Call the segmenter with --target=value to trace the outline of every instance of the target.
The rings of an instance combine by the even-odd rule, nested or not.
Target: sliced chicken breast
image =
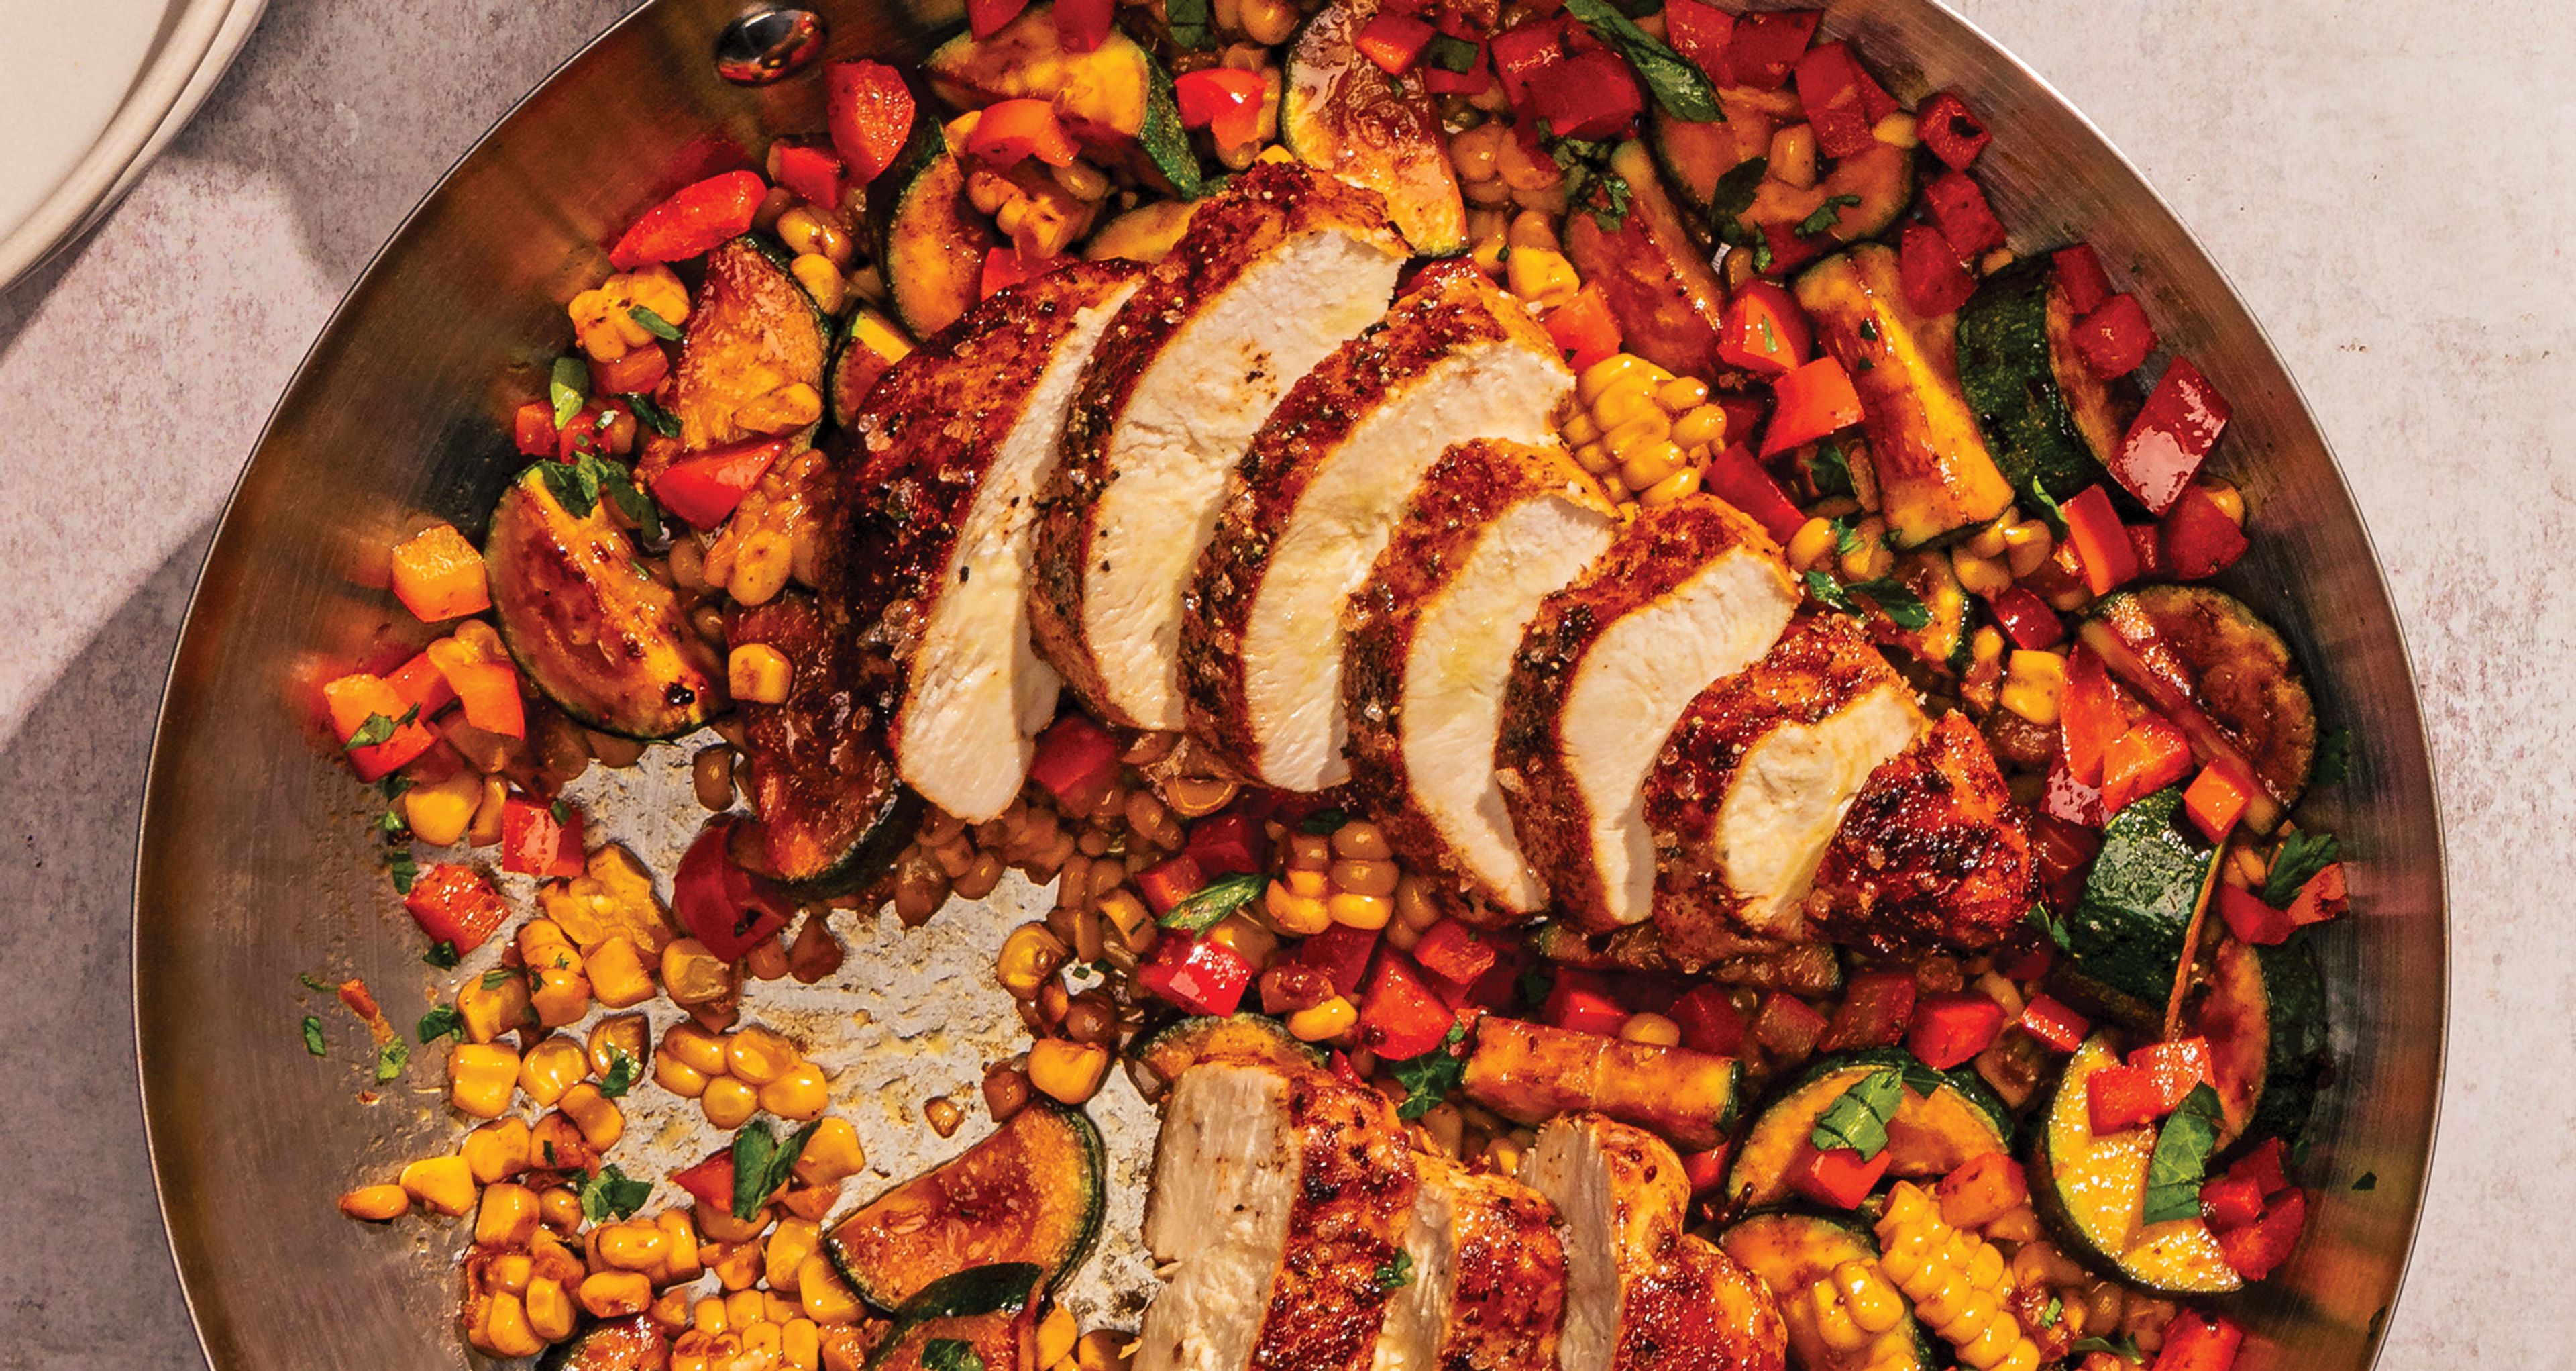
[[[1955,712],[1871,774],[1823,855],[1805,908],[1809,922],[1826,938],[1889,953],[1948,948],[1974,951],[1994,946],[2023,919],[2038,894],[2026,815],[2012,800],[1985,738],[1965,716]]]
[[[1143,1238],[1158,1261],[1173,1264],[1166,1285],[1144,1314],[1135,1361],[1138,1371],[1240,1371],[1250,1367],[1369,1371],[1391,1293],[1379,1275],[1394,1264],[1412,1217],[1416,1191],[1414,1161],[1392,1107],[1382,1096],[1317,1072],[1254,1060],[1216,1058],[1184,1070],[1167,1098]]]
[[[891,647],[902,685],[888,738],[902,779],[939,808],[971,823],[995,818],[1018,796],[1033,753],[1034,737],[1054,715],[1060,678],[1032,649],[1025,600],[1038,489],[1052,471],[1076,379],[1110,320],[1137,288],[1142,270],[1124,261],[1076,264],[997,293],[898,363],[877,383],[853,425],[862,455],[856,489],[879,514],[877,582],[888,591],[877,631]]]
[[[1599,487],[1559,446],[1477,441],[1454,447],[1428,470],[1365,584],[1349,605],[1343,686],[1354,791],[1370,800],[1393,847],[1411,865],[1445,871],[1502,921],[1535,914],[1546,905],[1547,889],[1521,852],[1492,762],[1513,655],[1542,600],[1571,582],[1612,544],[1617,512]]]
[[[1564,1297],[1564,1255],[1552,1207],[1531,1188],[1503,1175],[1470,1173],[1446,1158],[1416,1153],[1417,1192],[1405,1243],[1413,1279],[1392,1298],[1375,1353],[1374,1371],[1554,1371],[1556,1341]]]
[[[1849,616],[1825,612],[1800,619],[1755,666],[1702,690],[1672,731],[1647,781],[1643,811],[1658,854],[1653,913],[1667,953],[1686,971],[1730,954],[1740,933],[1807,942],[1802,906],[1817,864],[1855,795],[1875,768],[1904,749],[1927,725],[1910,689]]]
[[[1179,653],[1191,735],[1238,772],[1271,787],[1304,793],[1348,780],[1342,687],[1345,606],[1387,545],[1422,474],[1456,441],[1480,436],[1522,443],[1553,442],[1555,413],[1573,394],[1573,378],[1558,349],[1525,308],[1470,269],[1435,272],[1395,305],[1381,325],[1349,341],[1297,383],[1254,439],[1233,481],[1214,537],[1201,555],[1188,595]]]
[[[1509,681],[1495,761],[1515,832],[1556,903],[1588,929],[1614,928],[1644,921],[1652,905],[1654,854],[1641,805],[1648,772],[1689,702],[1709,683],[1745,670],[1768,651],[1789,622],[1800,595],[1777,546],[1756,524],[1713,495],[1695,494],[1646,510],[1577,583],[1548,597],[1525,634]]]
[[[1177,730],[1184,724],[1177,661],[1184,588],[1215,524],[1226,478],[1292,383],[1386,311],[1406,251],[1375,194],[1291,163],[1263,163],[1197,208],[1188,231],[1112,323],[1081,378],[1062,443],[1062,460],[1045,489],[1030,604],[1039,649],[1092,710],[1113,722],[1150,730]]]
[[[1522,1174],[1560,1213],[1567,1263],[1567,1297],[1558,1350],[1562,1371],[1775,1371],[1785,1365],[1785,1328],[1769,1295],[1756,1280],[1711,1245],[1683,1233],[1689,1190],[1678,1155],[1664,1142],[1643,1130],[1589,1113],[1563,1116],[1542,1127]]]

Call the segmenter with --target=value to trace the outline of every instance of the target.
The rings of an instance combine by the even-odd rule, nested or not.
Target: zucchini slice
[[[917,338],[925,339],[956,320],[979,300],[982,268],[988,252],[1003,244],[987,220],[966,203],[964,170],[946,145],[938,119],[926,109],[917,116],[908,143],[882,182],[884,195],[870,195],[871,236],[897,319]]]
[[[1679,199],[1687,203],[1704,244],[1713,239],[1770,243],[1775,257],[1768,273],[1779,275],[1822,252],[1874,237],[1893,225],[1914,196],[1912,157],[1906,150],[1882,143],[1838,161],[1810,187],[1801,189],[1773,177],[1760,180],[1746,206],[1726,223],[1716,222],[1714,199],[1721,179],[1751,158],[1768,154],[1774,122],[1758,108],[1721,93],[1725,123],[1698,123],[1678,119],[1659,108],[1653,112],[1648,135],[1657,163]],[[1834,198],[1858,196],[1857,204],[1846,200],[1831,225],[1811,238],[1799,238],[1795,229]]]
[[[1184,1017],[1130,1045],[1127,1053],[1131,1077],[1148,1100],[1159,1098],[1188,1068],[1203,1059],[1216,1056],[1273,1063],[1287,1070],[1317,1069],[1326,1064],[1323,1052],[1291,1035],[1280,1021],[1260,1014],[1243,1012],[1228,1016]]]
[[[1053,103],[1068,132],[1097,159],[1123,168],[1159,189],[1189,200],[1203,192],[1201,169],[1180,121],[1170,77],[1145,49],[1114,28],[1098,48],[1085,54],[1068,51],[1059,40],[1050,4],[1032,4],[1008,25],[983,40],[964,33],[937,48],[923,63],[934,94],[955,109],[972,110],[1012,98],[1040,98]]]
[[[1930,1371],[1940,1365],[1929,1337],[1907,1306],[1898,1323],[1858,1347],[1840,1348],[1830,1342],[1818,1324],[1813,1286],[1833,1280],[1836,1269],[1857,1262],[1871,1280],[1893,1289],[1879,1266],[1881,1249],[1871,1230],[1852,1219],[1804,1212],[1761,1213],[1738,1221],[1718,1237],[1719,1248],[1763,1282],[1773,1294],[1787,1328],[1793,1364],[1807,1371]]]
[[[722,665],[684,620],[673,592],[644,573],[628,535],[608,519],[604,497],[580,517],[568,512],[543,477],[543,465],[529,467],[504,491],[494,509],[483,550],[499,632],[526,679],[577,721],[597,730],[643,739],[671,738],[699,727],[723,703]]]
[[[1793,1080],[1765,1107],[1739,1144],[1724,1190],[1731,1202],[1758,1209],[1780,1204],[1791,1198],[1789,1171],[1808,1147],[1815,1125],[1829,1107],[1861,1079],[1886,1069],[1936,1077],[1940,1084],[1927,1096],[1907,1085],[1896,1115],[1888,1124],[1888,1146],[1893,1155],[1887,1174],[1899,1178],[1939,1177],[1979,1154],[2010,1151],[2014,1124],[2008,1108],[1970,1071],[1935,1072],[1903,1049],[1870,1049],[1825,1057]]]
[[[1051,1285],[1064,1279],[1089,1253],[1096,1239],[1105,1200],[1104,1153],[1100,1133],[1083,1113],[1045,1101],[1035,1101],[956,1159],[883,1193],[838,1226],[825,1243],[831,1259],[857,1296],[875,1308],[898,1311],[941,1290],[942,1277],[995,1263],[1021,1264]]]
[[[1722,985],[1739,985],[1811,996],[1833,995],[1843,988],[1843,970],[1836,946],[1823,943],[1779,945],[1768,940],[1748,937],[1733,940],[1720,932],[1694,939],[1693,945],[1678,951],[1666,947],[1661,930],[1650,922],[1591,936],[1565,923],[1547,922],[1530,929],[1530,946],[1542,958],[1554,964],[1589,970],[1660,972],[1686,971]]]
[[[1631,192],[1627,212],[1606,230],[1592,213],[1579,208],[1568,214],[1563,232],[1567,255],[1585,282],[1599,284],[1622,331],[1624,348],[1679,375],[1713,379],[1719,371],[1717,349],[1726,293],[1704,254],[1696,248],[1673,201],[1664,193],[1644,145],[1630,140],[1613,150],[1609,170],[1626,181]]]
[[[670,1341],[650,1317],[641,1314],[592,1325],[570,1340],[550,1346],[536,1361],[537,1371],[661,1371],[669,1365]]]
[[[1636,1042],[1488,1014],[1478,1020],[1461,1087],[1470,1098],[1514,1122],[1535,1126],[1562,1114],[1588,1110],[1654,1132],[1687,1153],[1717,1146],[1731,1129],[1741,1099],[1742,1063],[1737,1060],[1678,1046]]]
[[[895,1314],[891,1327],[867,1360],[867,1371],[958,1371],[970,1356],[987,1371],[1034,1371],[1035,1327],[1041,1287],[1047,1280],[1045,1269],[1029,1263],[998,1263],[958,1271],[928,1285]]]
[[[832,422],[844,428],[851,427],[875,381],[913,349],[913,343],[893,320],[864,307],[852,316],[850,326],[833,357],[828,394]]]
[[[2097,608],[2082,633],[2113,672],[2137,687],[2190,734],[2203,756],[2232,750],[2284,809],[2296,802],[2307,782],[2319,733],[2314,701],[2282,636],[2236,597],[2203,585],[2157,585],[2111,596]],[[2261,822],[2256,831],[2269,831],[2272,822]]]
[[[747,756],[772,871],[802,898],[816,899],[865,889],[886,872],[918,826],[922,801],[900,782],[884,737],[882,702],[891,669],[847,632],[835,632],[813,598],[789,593],[760,606],[735,608],[726,619],[729,646],[762,643],[777,649],[793,669],[789,694],[780,704],[743,704]]]
[[[1377,0],[1334,0],[1308,18],[1292,39],[1287,54],[1279,120],[1280,141],[1303,162],[1347,182],[1377,192],[1385,199],[1389,217],[1418,255],[1442,258],[1467,249],[1466,210],[1437,116],[1419,72],[1391,79],[1356,48],[1355,37],[1377,12]]]
[[[2111,818],[2075,910],[2065,918],[2066,950],[2074,972],[2126,1019],[2161,1021],[2189,930],[2215,876],[2217,851],[2182,814],[2182,787],[2176,786],[2137,799]]]
[[[1163,260],[1186,232],[1195,214],[1195,201],[1157,200],[1117,215],[1095,230],[1083,250],[1083,258],[1092,261],[1120,258],[1150,266]]]
[[[2190,1032],[2206,1038],[2223,1117],[2218,1146],[2224,1148],[2241,1139],[2275,1137],[2294,1143],[2305,1129],[2326,1062],[2327,1033],[2322,978],[2312,946],[2303,938],[2275,946],[2257,946],[2229,938],[2220,943],[2212,959],[2208,987],[2189,1012]]]
[[[2069,498],[2101,479],[2138,408],[2133,398],[2097,377],[2073,346],[2074,312],[2049,255],[2029,258],[1985,281],[1958,316],[1958,363],[1963,389],[2002,471],[2016,492],[2027,492],[2035,483],[2055,499]]]
[[[743,407],[791,383],[822,387],[832,323],[762,241],[748,236],[728,241],[708,254],[703,281],[689,318],[674,375],[670,413],[679,421],[683,449],[694,453],[763,436],[741,427],[734,418]]]
[[[1927,317],[1916,314],[1903,297],[1896,251],[1881,244],[1865,244],[1815,264],[1797,279],[1794,293],[1816,323],[1820,348],[1834,355],[1849,373],[1863,406],[1873,480],[1882,511],[1900,547],[1920,546],[1994,519],[2015,501],[2015,492],[1997,465],[1962,391],[1955,360],[1956,316]]]
[[[2080,1046],[2067,1065],[2034,1146],[2033,1197],[2037,1210],[2066,1240],[2070,1253],[2102,1274],[2163,1295],[2203,1295],[2236,1291],[2242,1284],[2204,1222],[2197,1217],[2141,1225],[2148,1169],[2159,1131],[2149,1123],[2098,1137],[2091,1130],[2086,1085],[2093,1072],[2121,1064],[2108,1036],[2097,1034]]]

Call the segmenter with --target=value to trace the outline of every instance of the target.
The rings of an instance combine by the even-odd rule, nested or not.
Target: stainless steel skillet
[[[565,331],[559,303],[606,271],[601,245],[640,208],[694,173],[742,163],[775,133],[820,127],[820,90],[812,71],[760,88],[727,84],[713,62],[720,34],[742,11],[730,0],[656,0],[609,31],[524,101],[431,193],[355,287],[281,401],[214,541],[168,684],[145,807],[135,905],[137,1026],[147,1125],[177,1264],[210,1359],[221,1368],[458,1366],[467,1359],[453,1330],[452,1228],[363,1228],[336,1215],[333,1195],[450,1141],[431,1051],[372,1105],[351,1026],[295,975],[365,976],[400,1025],[421,1013],[432,978],[374,854],[370,805],[307,733],[302,701],[401,611],[381,589],[386,538],[422,515],[474,526],[511,471],[506,410],[542,386],[541,369]],[[2328,722],[2363,739],[2350,782],[2310,802],[2310,814],[2346,839],[2357,913],[2324,942],[2339,1069],[2315,1125],[2315,1161],[2327,1177],[2299,1257],[2246,1308],[2266,1344],[2244,1366],[2366,1367],[2407,1259],[2430,1156],[2445,1029],[2445,911],[2439,814],[2406,652],[2366,534],[2316,425],[2270,346],[2216,267],[2131,167],[2040,78],[1928,0],[1852,0],[1829,6],[1828,30],[1853,36],[1901,96],[1957,89],[1995,131],[1979,171],[2022,248],[2086,238],[2236,405],[2222,466],[2258,510],[2255,550],[2227,582],[2287,632],[2313,676]],[[863,1033],[893,1135],[930,1137],[902,1118],[904,1100],[956,1086],[989,1013],[952,1006],[951,964],[888,935],[858,951],[883,1012],[930,1025],[914,1038]],[[960,11],[940,5],[848,4],[825,11],[832,56],[918,57]],[[329,1021],[339,1049],[317,1064],[296,1033],[306,1011]],[[941,917],[963,949],[1005,911],[952,910]],[[894,1058],[927,1053],[934,1065],[914,1072]]]

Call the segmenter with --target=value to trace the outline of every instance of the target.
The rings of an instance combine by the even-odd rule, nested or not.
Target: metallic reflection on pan
[[[309,692],[401,611],[384,592],[383,546],[411,520],[448,517],[473,530],[512,470],[507,410],[533,392],[565,327],[559,303],[606,272],[601,247],[633,214],[694,173],[751,160],[772,133],[821,127],[819,64],[768,86],[729,85],[711,61],[720,32],[743,12],[727,0],[658,0],[616,26],[525,100],[426,199],[350,294],[277,409],[215,540],[171,674],[147,796],[136,898],[136,1003],[147,1122],[164,1209],[193,1314],[216,1367],[453,1367],[467,1363],[453,1324],[455,1280],[445,1267],[464,1225],[414,1219],[384,1230],[338,1217],[333,1196],[453,1142],[434,1050],[371,1106],[355,1028],[297,985],[295,972],[364,976],[403,1025],[427,1007],[431,972],[376,860],[369,804],[303,723]],[[2298,1258],[2242,1310],[2267,1337],[2245,1366],[2366,1367],[2408,1257],[2431,1144],[2445,1036],[2445,906],[2436,795],[2405,649],[2366,534],[2314,421],[2263,335],[2217,269],[2135,171],[2047,85],[1958,18],[1923,0],[1853,0],[1832,7],[1827,30],[1856,37],[1902,96],[1958,90],[1996,133],[1980,172],[2021,247],[2088,238],[2121,281],[2145,292],[2164,336],[2197,359],[2236,406],[2224,467],[2259,511],[2263,536],[2226,582],[2281,625],[2314,673],[2328,722],[2362,738],[2351,781],[2310,808],[2347,843],[2357,914],[2325,937],[2339,1065],[2313,1134],[2324,1187]],[[945,1144],[916,1122],[921,1100],[945,1092],[971,1105],[980,1055],[1004,1050],[1016,1022],[980,971],[1002,931],[1047,902],[1014,879],[980,906],[952,905],[924,934],[860,927],[842,987],[751,1000],[753,1012],[839,1043],[837,1109],[862,1124],[875,1170],[894,1175],[961,1147],[984,1127],[980,1110]],[[694,816],[684,775],[591,772],[583,792],[662,871]],[[1074,1294],[1106,1318],[1137,1308],[1146,1271],[1132,1240],[1143,1176],[1135,1161],[1112,1164],[1111,1239]],[[918,56],[960,13],[948,5],[826,7],[830,56]],[[640,1109],[626,1148],[675,1157],[711,1145],[689,1110],[649,1116]],[[1132,1160],[1151,1119],[1122,1083],[1096,1112]],[[294,1029],[308,1007],[331,1025],[336,1056],[315,1062]],[[621,820],[668,799],[663,832]],[[2340,1183],[2367,1170],[2379,1178],[2367,1194]]]

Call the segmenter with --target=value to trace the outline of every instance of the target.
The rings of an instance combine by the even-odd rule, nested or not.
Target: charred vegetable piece
[[[1388,216],[1419,256],[1450,256],[1467,248],[1465,207],[1445,145],[1438,117],[1419,71],[1392,78],[1358,50],[1353,40],[1379,9],[1376,0],[1336,0],[1311,15],[1291,41],[1286,61],[1279,125],[1281,142],[1308,165],[1386,197]]]
[[[1190,1066],[1208,1057],[1242,1058],[1273,1063],[1287,1069],[1313,1069],[1325,1064],[1321,1051],[1292,1037],[1278,1019],[1247,1012],[1224,1017],[1200,1016],[1185,1018],[1138,1040],[1128,1050],[1128,1059],[1141,1087],[1150,1098],[1167,1089]]]
[[[2096,1072],[2122,1064],[2109,1038],[2098,1034],[2081,1045],[2067,1064],[2034,1145],[2030,1178],[2034,1206],[2066,1241],[2069,1252],[2103,1274],[2150,1291],[2170,1295],[2217,1294],[2239,1289],[2243,1281],[2228,1264],[2215,1238],[2199,1216],[2142,1223],[2149,1171],[2160,1131],[2154,1123],[2096,1136],[2091,1125],[2087,1085]]]
[[[1970,1071],[1935,1072],[1901,1049],[1875,1049],[1835,1055],[1819,1061],[1782,1089],[1757,1117],[1738,1148],[1725,1188],[1726,1197],[1758,1210],[1791,1198],[1790,1173],[1806,1154],[1819,1119],[1856,1084],[1880,1071],[1897,1071],[1909,1078],[1894,1116],[1886,1122],[1887,1147],[1894,1155],[1886,1173],[1899,1178],[1938,1177],[1978,1154],[2007,1151],[2014,1137],[2011,1111]],[[1927,1094],[1917,1088],[1928,1081],[1934,1086]]]
[[[871,236],[898,320],[918,338],[926,338],[959,318],[980,298],[982,270],[988,252],[1002,244],[986,219],[966,204],[964,169],[947,147],[938,119],[925,112],[916,122],[910,141],[885,178],[870,190]]]
[[[1165,200],[1144,204],[1110,219],[1094,232],[1082,251],[1087,261],[1122,258],[1150,266],[1161,261],[1185,234],[1194,216],[1193,201]]]
[[[538,1371],[663,1371],[669,1365],[670,1341],[649,1316],[637,1315],[594,1325],[569,1340],[549,1347],[536,1363]]]
[[[791,593],[756,607],[737,607],[727,618],[729,644],[763,643],[776,649],[791,665],[790,691],[782,703],[742,705],[756,809],[762,817],[769,862],[774,873],[808,899],[863,889],[882,876],[913,832],[921,810],[918,797],[900,784],[884,737],[884,701],[891,671],[880,655],[831,624],[813,599]]]
[[[939,1290],[942,1276],[989,1263],[1022,1263],[1054,1285],[1088,1256],[1098,1233],[1105,1195],[1103,1146],[1096,1128],[1078,1111],[1035,1100],[962,1156],[882,1194],[837,1227],[825,1244],[832,1260],[854,1292],[872,1306],[899,1311]]]
[[[862,310],[853,316],[849,328],[833,357],[829,391],[830,414],[834,424],[846,427],[853,423],[875,381],[913,349],[913,340],[905,336],[899,325],[872,310]]]
[[[566,509],[538,467],[528,468],[506,489],[494,510],[484,552],[498,628],[525,677],[576,720],[594,729],[647,740],[678,736],[702,724],[723,701],[722,670],[713,653],[686,624],[672,591],[644,573],[628,535],[611,522],[604,497],[578,517]]]
[[[744,428],[737,418],[747,407],[794,383],[821,389],[829,346],[830,322],[762,241],[747,237],[731,240],[707,256],[705,278],[691,312],[674,378],[670,412],[679,421],[683,448],[692,453],[775,435]]]
[[[1202,192],[1201,170],[1181,123],[1170,78],[1150,54],[1125,34],[1112,30],[1095,50],[1077,53],[1063,46],[1050,4],[1035,4],[987,39],[961,35],[934,51],[923,64],[934,92],[955,109],[979,109],[1005,99],[1034,98],[1051,101],[1069,134],[1096,160],[1119,167],[1186,200]]]
[[[1848,1331],[1820,1327],[1819,1312],[1832,1307],[1853,1323],[1843,1285],[1864,1279],[1891,1293],[1894,1288],[1879,1265],[1880,1245],[1871,1230],[1847,1218],[1808,1213],[1775,1213],[1750,1216],[1728,1227],[1718,1240],[1720,1248],[1759,1278],[1774,1295],[1787,1328],[1795,1365],[1810,1371],[1927,1371],[1939,1365],[1927,1334],[1900,1299],[1895,1323],[1850,1347]],[[1842,1270],[1852,1262],[1860,1265],[1856,1277]]]
[[[1642,144],[1630,140],[1612,152],[1609,172],[1626,183],[1628,198],[1624,214],[1597,214],[1579,206],[1567,216],[1563,235],[1568,257],[1586,283],[1600,285],[1620,326],[1625,348],[1681,376],[1713,376],[1719,369],[1717,350],[1726,294],[1703,253],[1695,248],[1680,214],[1655,175],[1653,163]]]
[[[2233,751],[2284,810],[2304,792],[2319,736],[2315,703],[2282,636],[2235,597],[2205,586],[2157,585],[2112,597],[2099,606],[2083,631],[2084,640],[2102,654],[2106,665],[2181,726],[2204,761]],[[2278,822],[2277,808],[2260,814],[2249,808],[2246,822],[2258,832],[2267,832]]]
[[[1683,1149],[1696,1151],[1717,1145],[1734,1119],[1742,1071],[1738,1061],[1681,1047],[1627,1041],[1590,1033],[1486,1015],[1479,1021],[1463,1087],[1473,1099],[1512,1120],[1533,1125],[1568,1111],[1592,1110],[1659,1134]]]
[[[1883,513],[1900,546],[1915,547],[1995,518],[2015,502],[2015,489],[2005,481],[1961,389],[1955,358],[1956,317],[1916,315],[1902,292],[1896,253],[1883,245],[1867,244],[1819,263],[1798,277],[1794,291],[1815,322],[1819,349],[1841,360],[1861,399],[1875,483]]]
[[[1727,93],[1724,123],[1695,123],[1658,110],[1648,131],[1654,157],[1699,233],[1707,238],[1768,246],[1773,254],[1769,274],[1781,274],[1824,251],[1877,236],[1893,225],[1913,198],[1912,158],[1907,151],[1882,142],[1839,161],[1811,187],[1801,189],[1752,167],[1753,158],[1767,158],[1774,121],[1757,105]],[[1798,228],[1815,220],[1831,203],[1835,213],[1818,231],[1801,237]]]
[[[2160,1020],[2183,952],[2186,936],[2214,877],[2218,850],[2204,839],[2181,811],[2181,787],[2172,787],[2137,800],[2112,817],[2075,911],[2066,918],[2066,949],[2075,971],[2127,1018]]]
[[[1680,953],[1667,947],[1658,926],[1646,924],[1588,936],[1563,923],[1548,923],[1531,930],[1531,950],[1554,964],[1590,970],[1690,971],[1716,983],[1818,996],[1837,994],[1845,984],[1839,953],[1832,945],[1814,943],[1781,945],[1769,939],[1746,936],[1731,938],[1722,930],[1707,930]]]
[[[2035,483],[2055,499],[2068,499],[2101,479],[2138,409],[2135,398],[2101,379],[2074,346],[2076,315],[2051,255],[2024,260],[1984,282],[1958,316],[1958,363],[1963,389],[2003,473],[2015,492],[2028,492]]]
[[[1000,1263],[959,1270],[928,1285],[894,1315],[892,1326],[867,1360],[867,1371],[970,1371],[969,1361],[990,1371],[1025,1371],[1033,1357],[1036,1319],[1045,1270],[1029,1263]]]
[[[2187,1033],[2207,1039],[2224,1121],[2218,1140],[2222,1148],[2242,1138],[2277,1137],[2294,1143],[2305,1128],[2326,1066],[2325,992],[2313,947],[2302,937],[2276,946],[2257,946],[2229,938],[2214,952],[2207,989],[2189,1010]]]

